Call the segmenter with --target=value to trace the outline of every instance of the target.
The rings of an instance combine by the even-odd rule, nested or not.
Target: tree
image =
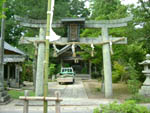
[[[144,42],[145,49],[146,47],[149,53],[150,51],[150,44],[149,46],[150,38],[150,31],[149,33],[150,27],[150,10],[149,12],[150,5],[150,1],[147,1],[139,0],[139,5],[136,7],[131,7],[131,10],[134,15],[134,24],[132,25],[137,26],[139,26],[133,31],[136,31],[136,35],[135,32],[133,35],[134,39],[137,39],[138,36],[138,41],[140,42]]]
[[[122,6],[120,0],[94,0],[91,8],[92,10],[92,19],[99,20],[105,20],[103,19],[107,20],[121,18],[127,16],[126,10],[127,12],[127,7],[123,5]]]
[[[6,0],[1,0],[0,3],[0,19],[3,17],[2,12],[2,10],[5,10],[1,8],[3,7],[2,6],[5,1]]]
[[[121,4],[120,0],[94,0],[91,8],[92,12],[91,19],[94,20],[106,20],[122,18],[127,16],[128,15],[127,11],[127,7],[122,5]],[[86,58],[84,56],[89,56],[88,58],[91,59],[92,63],[96,64],[98,67],[99,71],[103,70],[102,69],[102,51],[101,46],[96,46],[95,49],[95,56],[93,58],[88,55],[87,55],[85,51],[82,56],[84,57],[82,58]],[[89,29],[85,29],[81,35],[81,37],[99,37],[97,36],[101,35],[101,31],[96,29],[93,30]],[[125,33],[126,28],[117,28],[113,29],[110,29],[109,31],[109,35],[116,36],[116,37],[119,36],[127,36],[125,35],[126,31]],[[84,50],[88,48],[87,45],[85,48],[83,45]],[[91,50],[90,46],[89,49]],[[101,73],[100,71],[99,73]]]
[[[85,1],[81,0],[82,1],[76,0],[72,0],[69,4],[70,8],[69,6],[70,12],[70,14],[74,17],[86,17],[86,19],[89,15],[90,14],[89,9],[85,8]]]

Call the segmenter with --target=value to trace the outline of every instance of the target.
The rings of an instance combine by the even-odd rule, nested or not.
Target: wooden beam
[[[63,60],[76,60],[74,59],[79,60],[83,60],[83,58],[79,57],[63,57]]]
[[[101,36],[98,38],[94,37],[88,38],[80,38],[80,41],[78,42],[68,42],[68,39],[66,38],[60,38],[60,39],[56,41],[50,42],[52,44],[61,45],[76,44],[83,44],[88,45],[93,44],[97,45],[101,44],[99,45],[103,44],[108,43],[111,41],[115,44],[127,44],[127,39],[126,37],[120,38],[122,37],[114,37],[110,36],[109,39],[109,41],[105,42],[102,41],[102,37]],[[36,43],[43,43],[41,42],[45,43],[45,41],[38,38],[30,37],[22,37],[19,42],[19,44],[31,44],[35,42]]]
[[[85,24],[85,28],[101,28],[105,26],[108,28],[112,28],[121,27],[127,26],[127,23],[113,24],[96,24],[98,23],[89,24],[88,22],[86,23]]]
[[[20,96],[19,99],[22,100],[35,100],[36,101],[41,100],[54,101],[63,101],[63,99],[59,98],[59,99],[56,97],[44,97],[46,98],[37,96],[32,97],[30,96],[31,97],[27,96]]]
[[[127,22],[132,20],[133,16],[128,17],[119,19],[109,20],[103,20],[97,21],[93,20],[87,21],[84,23],[89,24],[114,24],[127,23]]]
[[[102,38],[100,35],[99,38],[93,38],[95,37],[87,38],[80,38],[80,43],[92,44],[93,43],[94,44],[98,44],[102,42],[103,42],[102,39]],[[125,36],[123,40],[122,37],[115,37],[109,36],[109,40],[113,42],[115,43],[113,44],[127,44],[127,39]],[[114,40],[120,40],[118,41],[114,42],[116,41]]]
[[[46,28],[46,24],[36,24],[24,22],[20,22],[20,25],[25,27],[34,28]]]
[[[127,22],[132,20],[133,16],[129,16],[131,17],[122,18],[120,19],[108,20],[94,21],[96,20],[85,21],[85,26],[83,27],[88,28],[101,28],[105,26],[106,27],[111,28],[116,27],[120,27],[127,26]],[[40,20],[25,18],[17,16],[15,16],[15,19],[18,21],[20,21],[20,25],[27,27],[37,28],[41,28],[42,27],[46,28],[46,20]],[[61,21],[55,21],[54,23],[53,21],[52,27],[54,28],[58,28],[63,27],[63,25]]]

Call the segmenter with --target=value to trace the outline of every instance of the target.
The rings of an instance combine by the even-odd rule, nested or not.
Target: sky
[[[137,0],[121,0],[121,3],[125,5],[134,4],[135,4],[139,1]]]
[[[139,1],[137,0],[121,0],[121,3],[125,5],[134,4],[135,4]],[[86,3],[86,7],[89,7],[89,2],[88,1],[90,0],[84,0],[86,1],[85,5]],[[144,1],[145,1],[146,0],[144,0]]]

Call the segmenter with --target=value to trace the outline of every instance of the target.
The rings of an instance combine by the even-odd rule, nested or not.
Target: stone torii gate
[[[85,44],[102,45],[103,47],[103,62],[104,74],[105,92],[105,97],[108,98],[112,97],[113,96],[112,83],[112,74],[111,59],[110,50],[111,52],[111,47],[112,43],[117,44],[127,44],[127,38],[109,36],[109,28],[114,28],[126,26],[128,21],[132,20],[132,17],[129,17],[125,18],[113,20],[109,20],[95,21],[85,21],[84,23],[84,27],[87,28],[91,28],[102,29],[102,36],[100,36],[97,38],[80,38],[79,41],[73,42],[67,42],[69,41],[65,38],[59,38],[61,39],[49,43],[59,45],[76,44]],[[46,26],[46,21],[42,20],[26,19],[16,16],[16,20],[20,21],[20,23],[22,26],[36,28],[45,28]],[[24,44],[35,43],[39,43],[39,47],[43,45],[42,44],[41,42],[45,41],[42,39],[42,35],[39,37],[41,38],[29,37],[22,37],[20,41],[20,43]],[[42,79],[40,80],[36,80],[36,86],[39,86],[41,87],[39,91],[37,91],[36,95],[41,95],[41,94],[43,90],[41,86],[43,84]],[[56,28],[63,27],[63,23],[60,21],[58,22],[54,22],[52,25],[53,28]],[[38,53],[38,58],[40,58],[41,54],[40,47]],[[41,68],[39,71],[37,67],[37,74],[40,70],[41,74],[42,74]],[[36,74],[37,78],[42,75],[40,75]],[[40,34],[41,34],[45,35],[41,32],[44,32],[42,29]],[[40,60],[36,63],[38,64],[41,60]],[[43,47],[44,49],[44,46]]]

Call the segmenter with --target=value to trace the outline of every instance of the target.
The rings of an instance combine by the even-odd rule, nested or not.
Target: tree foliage
[[[145,79],[141,73],[142,67],[137,64],[143,60],[144,60],[146,53],[150,52],[150,13],[149,9],[150,7],[150,1],[139,0],[139,5],[137,6],[132,5],[126,6],[121,4],[120,0],[90,0],[91,5],[90,9],[85,8],[84,0],[55,0],[54,20],[59,20],[66,17],[83,17],[87,18],[91,20],[107,20],[123,18],[133,14],[133,21],[129,22],[127,27],[111,29],[109,29],[109,35],[116,37],[121,37],[123,36],[128,37],[128,45],[113,45],[114,54],[112,55],[113,73],[118,74],[120,80],[123,76],[123,80],[128,79],[132,79],[136,78],[142,81]],[[14,15],[17,15],[29,18],[38,19],[46,19],[47,5],[47,0],[7,0],[6,3],[7,8],[6,17],[7,15],[6,22],[6,34],[5,40],[11,44],[18,45],[18,41],[22,35],[29,36],[34,36],[39,34],[39,30],[35,29],[25,28],[19,25],[19,23],[14,19]],[[94,57],[91,57],[91,52],[92,50],[90,46],[85,46],[81,46],[83,51],[79,53],[85,60],[91,60],[96,67],[99,74],[103,71],[102,62],[103,58],[102,53],[102,46],[95,46]],[[101,34],[101,30],[97,29],[84,29],[80,35],[82,37],[97,37]],[[64,30],[59,30],[61,31],[56,30],[60,35],[64,36]],[[1,18],[2,6],[2,0],[0,2],[0,16]],[[21,47],[28,51],[27,46]],[[57,63],[58,62],[51,58],[53,62]]]
[[[5,1],[6,0],[1,0],[0,3],[0,20],[3,16],[4,18],[4,15],[2,15],[2,11],[6,9],[3,9],[3,4]]]

